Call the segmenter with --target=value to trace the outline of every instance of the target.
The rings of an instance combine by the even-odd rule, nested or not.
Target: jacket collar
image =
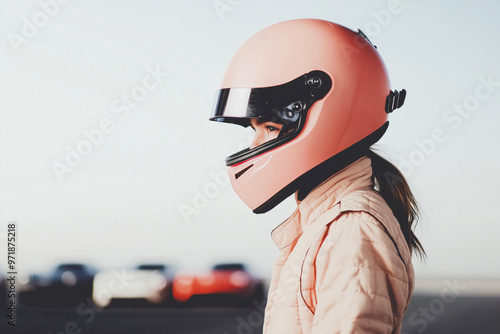
[[[315,221],[318,217],[336,204],[344,196],[356,190],[367,189],[373,189],[373,184],[371,178],[372,174],[371,161],[368,157],[363,157],[326,180],[310,192],[305,199],[297,203],[297,207],[295,211],[291,216],[272,231],[272,237],[277,246],[282,249],[290,245],[302,234],[305,229]]]

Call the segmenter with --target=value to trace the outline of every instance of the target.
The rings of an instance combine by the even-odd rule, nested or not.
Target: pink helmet
[[[367,153],[369,147],[381,138],[388,126],[387,114],[403,104],[406,92],[390,92],[387,72],[378,52],[361,31],[356,32],[332,22],[314,19],[299,19],[279,23],[266,28],[252,37],[239,49],[229,65],[223,80],[215,112],[210,120],[232,123],[248,126],[252,117],[284,124],[278,137],[252,149],[248,148],[226,158],[232,185],[236,192],[255,213],[266,212],[298,190],[299,199],[327,178]]]

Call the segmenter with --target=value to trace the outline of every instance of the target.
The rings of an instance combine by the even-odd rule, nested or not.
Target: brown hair
[[[376,189],[381,195],[391,209],[394,215],[398,221],[409,248],[411,252],[416,251],[421,258],[425,257],[425,252],[420,242],[411,229],[417,223],[419,216],[419,208],[407,182],[401,172],[391,163],[371,150],[367,155],[371,159],[372,165],[372,179]]]

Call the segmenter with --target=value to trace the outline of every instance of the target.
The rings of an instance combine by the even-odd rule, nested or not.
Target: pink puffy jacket
[[[371,160],[365,157],[335,175],[313,190],[298,206],[292,216],[273,230],[272,237],[281,251],[273,272],[265,314],[264,334],[284,334],[305,333],[309,334],[358,333],[400,333],[403,314],[407,308],[413,291],[414,273],[411,261],[411,254],[398,223],[391,210],[379,194],[373,190]]]

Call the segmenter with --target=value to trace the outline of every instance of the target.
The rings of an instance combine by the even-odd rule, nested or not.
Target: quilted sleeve
[[[341,333],[394,333],[398,331],[403,314],[407,307],[411,292],[406,265],[400,257],[396,246],[382,224],[367,212],[347,212],[330,225],[315,260],[316,274],[316,282],[315,286],[317,297],[312,330],[312,334]]]

